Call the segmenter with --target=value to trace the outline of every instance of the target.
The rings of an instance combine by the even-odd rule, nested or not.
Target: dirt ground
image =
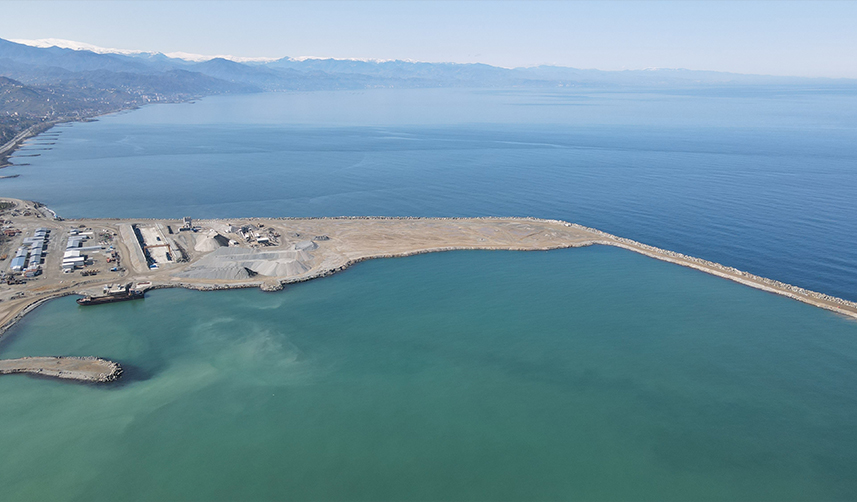
[[[41,274],[25,280],[17,273],[12,281],[0,281],[0,334],[27,312],[46,299],[71,294],[98,294],[106,284],[151,283],[148,287],[185,287],[195,289],[257,287],[272,291],[285,284],[326,276],[361,260],[459,249],[540,250],[587,246],[595,244],[615,246],[701,271],[857,318],[857,304],[761,277],[707,261],[664,250],[567,222],[525,218],[347,218],[194,220],[192,230],[181,230],[181,220],[58,219],[46,208],[30,201],[4,199],[6,208],[0,210],[3,230],[17,235],[5,237],[0,247],[0,271],[10,275],[10,262],[24,238],[32,236],[37,227],[51,230]],[[102,248],[83,252],[87,257],[87,266],[68,274],[60,270],[68,238],[74,230],[89,236],[82,246]],[[143,246],[153,241],[167,246],[157,248],[148,261]],[[165,261],[164,251],[169,250],[171,261]]]

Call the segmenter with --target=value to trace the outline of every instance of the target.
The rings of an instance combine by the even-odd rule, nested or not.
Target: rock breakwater
[[[24,357],[24,358],[0,360],[0,375],[7,374],[16,374],[20,373],[93,383],[106,383],[118,380],[123,372],[121,365],[115,362],[95,357]]]

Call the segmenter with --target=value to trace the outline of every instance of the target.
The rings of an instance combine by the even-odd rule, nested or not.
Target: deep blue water
[[[139,301],[82,309],[70,297],[50,302],[22,320],[0,344],[0,356],[97,355],[121,361],[129,371],[119,386],[86,386],[16,375],[0,378],[0,488],[9,500],[853,500],[857,492],[856,322],[804,304],[618,249],[593,247],[541,253],[457,252],[363,263],[336,276],[293,286],[280,293],[156,291]],[[208,98],[194,104],[153,106],[87,123],[60,126],[19,151],[3,185],[2,195],[43,201],[66,217],[303,216],[362,214],[445,216],[524,215],[564,219],[851,299],[857,299],[857,94],[768,88],[653,93],[441,90],[292,93]]]
[[[21,177],[2,181],[3,194],[43,201],[67,217],[183,217],[371,215],[473,216],[488,215],[531,216],[563,219],[857,301],[857,92],[760,88],[639,93],[568,90],[389,90],[270,94],[210,97],[193,104],[151,106],[85,123],[59,126],[59,140],[37,139],[18,152],[14,162],[31,164],[5,170]]]

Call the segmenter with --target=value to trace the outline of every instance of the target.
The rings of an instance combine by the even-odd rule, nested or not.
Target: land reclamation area
[[[603,245],[627,249],[660,260],[670,262],[856,318],[857,304],[714,263],[650,246],[565,221],[526,218],[401,218],[379,217],[305,218],[242,218],[231,220],[132,220],[96,219],[64,220],[42,205],[31,201],[6,199],[0,216],[4,222],[1,264],[5,281],[0,287],[0,330],[5,331],[29,311],[52,298],[74,294],[96,297],[131,288],[140,292],[153,288],[180,287],[201,290],[259,287],[270,292],[281,289],[284,285],[327,276],[363,260],[454,250],[508,250],[531,251]],[[70,361],[64,374],[49,371],[63,362],[52,359],[41,366],[35,361],[14,367],[20,371],[93,381],[113,381],[114,372],[98,367],[80,369],[79,361]]]

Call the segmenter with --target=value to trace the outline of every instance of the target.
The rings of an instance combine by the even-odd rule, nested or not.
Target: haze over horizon
[[[5,2],[7,15],[18,22],[5,28],[0,37],[13,40],[60,39],[128,50],[253,58],[316,57],[470,63],[483,63],[504,67],[529,67],[543,64],[604,70],[675,68],[789,76],[857,78],[857,31],[857,4],[846,2],[516,2],[241,2],[125,2],[105,8],[104,2],[12,2]]]

